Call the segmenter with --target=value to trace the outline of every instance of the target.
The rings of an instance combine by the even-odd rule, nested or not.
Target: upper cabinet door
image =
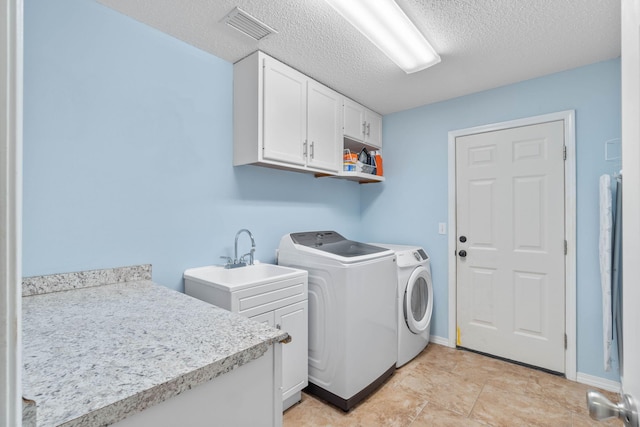
[[[304,165],[306,153],[306,93],[307,79],[304,75],[281,63],[266,56],[263,63],[264,67],[264,89],[263,152],[263,158],[300,165]]]
[[[370,110],[365,109],[365,142],[369,144],[378,148],[382,148],[382,116]]]
[[[381,148],[382,144],[382,116],[351,100],[344,98],[344,137],[372,146],[376,148]]]
[[[307,135],[308,143],[307,166],[337,173],[340,169],[342,149],[342,118],[341,114],[342,104],[342,96],[336,92],[312,80],[309,80],[307,106],[308,110],[307,123]]]
[[[365,130],[366,122],[365,124],[364,107],[357,103],[346,98],[344,98],[344,136],[353,139],[360,141],[364,140]]]

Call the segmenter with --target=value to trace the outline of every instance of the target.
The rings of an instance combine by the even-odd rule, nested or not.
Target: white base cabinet
[[[282,364],[281,393],[284,410],[301,400],[301,390],[308,385],[308,272],[300,269],[298,274],[289,278],[238,289],[230,288],[222,285],[185,278],[185,293],[189,295],[230,311],[234,312],[285,331],[290,335],[291,341],[282,347]]]
[[[188,427],[229,426],[281,427],[283,422],[282,411],[281,386],[282,344],[276,343],[261,357],[207,382],[118,422],[113,426],[122,427],[146,427],[150,426],[167,427],[181,426]]]
[[[252,319],[287,332],[293,339],[284,349],[282,360],[283,366],[282,386],[283,410],[287,409],[301,399],[301,390],[308,385],[308,365],[301,364],[301,355],[308,355],[308,339],[300,339],[308,335],[308,301],[304,300],[269,312],[249,317]]]

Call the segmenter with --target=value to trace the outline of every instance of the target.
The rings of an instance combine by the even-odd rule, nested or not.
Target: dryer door
[[[403,302],[405,320],[408,327],[414,334],[419,334],[425,331],[428,327],[431,319],[433,307],[433,292],[431,276],[428,270],[421,266],[416,268],[410,276],[404,296],[404,304]]]

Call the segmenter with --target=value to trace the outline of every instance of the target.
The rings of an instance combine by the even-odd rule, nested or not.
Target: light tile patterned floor
[[[623,426],[616,420],[598,424],[589,418],[585,402],[585,393],[590,387],[539,371],[465,351],[453,349],[431,343],[416,359],[401,368],[373,394],[349,412],[345,413],[311,395],[303,394],[303,401],[284,412],[284,427],[323,426],[351,426],[374,427],[380,426],[417,427],[462,426],[466,427],[559,426],[575,427],[590,426]],[[616,393],[604,392],[611,400],[618,401]]]

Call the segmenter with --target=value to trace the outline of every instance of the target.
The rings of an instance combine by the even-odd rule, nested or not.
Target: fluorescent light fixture
[[[330,5],[402,69],[408,74],[423,70],[440,62],[440,57],[422,34],[415,26],[394,0],[324,0]]]

